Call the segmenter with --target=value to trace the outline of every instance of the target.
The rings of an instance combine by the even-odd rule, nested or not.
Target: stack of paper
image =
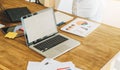
[[[56,21],[57,25],[59,25],[68,21],[72,20],[73,18],[73,17],[63,13],[58,11],[56,11],[55,14]]]
[[[41,62],[34,62],[30,61],[28,64],[27,70],[82,70],[77,68],[76,68],[74,64],[71,62],[63,62],[65,63],[56,61],[55,60],[46,58],[47,59],[45,59]]]
[[[85,37],[95,30],[100,24],[88,21],[84,19],[77,18],[71,22],[60,29],[62,30],[79,36]]]
[[[4,27],[6,25],[0,24],[0,28]]]
[[[13,32],[9,32],[4,36],[11,39],[14,39],[17,35],[19,33]]]

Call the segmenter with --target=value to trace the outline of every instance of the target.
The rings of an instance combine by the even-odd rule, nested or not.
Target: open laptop
[[[29,48],[30,48],[39,53],[48,58],[54,58],[72,49],[73,48],[74,48],[80,44],[81,43],[77,41],[61,34],[59,33],[58,33],[56,25],[55,17],[54,12],[52,8],[48,8],[44,9],[38,12],[31,14],[21,17],[22,23],[24,29],[24,33],[26,38],[26,42]]]

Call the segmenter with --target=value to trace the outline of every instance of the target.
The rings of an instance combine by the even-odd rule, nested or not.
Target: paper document
[[[41,62],[31,62],[31,60],[28,64],[27,70],[81,70],[77,68],[76,68],[72,62],[59,62],[52,59],[49,59],[47,58],[45,59]]]
[[[0,23],[0,28],[5,27],[5,25],[1,24]]]
[[[68,24],[61,28],[61,30],[74,34],[79,36],[86,37],[87,36],[97,28],[100,24],[88,21],[84,19],[76,18],[76,19],[72,21]]]
[[[73,17],[63,13],[58,11],[56,11],[55,14],[56,21],[57,25],[63,23],[64,23],[73,19]]]
[[[25,0],[31,2],[35,2],[35,0]]]

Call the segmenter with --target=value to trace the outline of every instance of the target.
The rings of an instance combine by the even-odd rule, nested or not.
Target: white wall
[[[56,3],[59,4],[56,9],[69,13],[73,14],[72,13],[72,8],[73,0],[60,0],[60,3]],[[56,1],[57,1],[58,0],[56,0]]]
[[[106,24],[114,26],[120,28],[120,0],[106,0],[106,2],[105,6],[103,10],[102,22]]]

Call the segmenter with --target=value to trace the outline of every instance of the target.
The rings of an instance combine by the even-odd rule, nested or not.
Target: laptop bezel
[[[30,45],[36,44],[33,42],[36,42],[38,39],[32,42],[29,43],[27,35],[27,33],[24,27],[25,27],[24,23],[25,25],[24,20],[25,19],[26,19],[33,16],[48,10],[51,10],[53,14],[53,18],[55,23],[57,32],[56,32],[50,35],[57,34],[58,32],[56,23],[55,14],[53,8],[46,8],[44,9],[34,13],[28,14],[24,16],[21,17],[21,21],[24,29],[24,34],[26,42],[26,44],[29,48]],[[44,37],[43,36],[43,38],[44,38]]]

